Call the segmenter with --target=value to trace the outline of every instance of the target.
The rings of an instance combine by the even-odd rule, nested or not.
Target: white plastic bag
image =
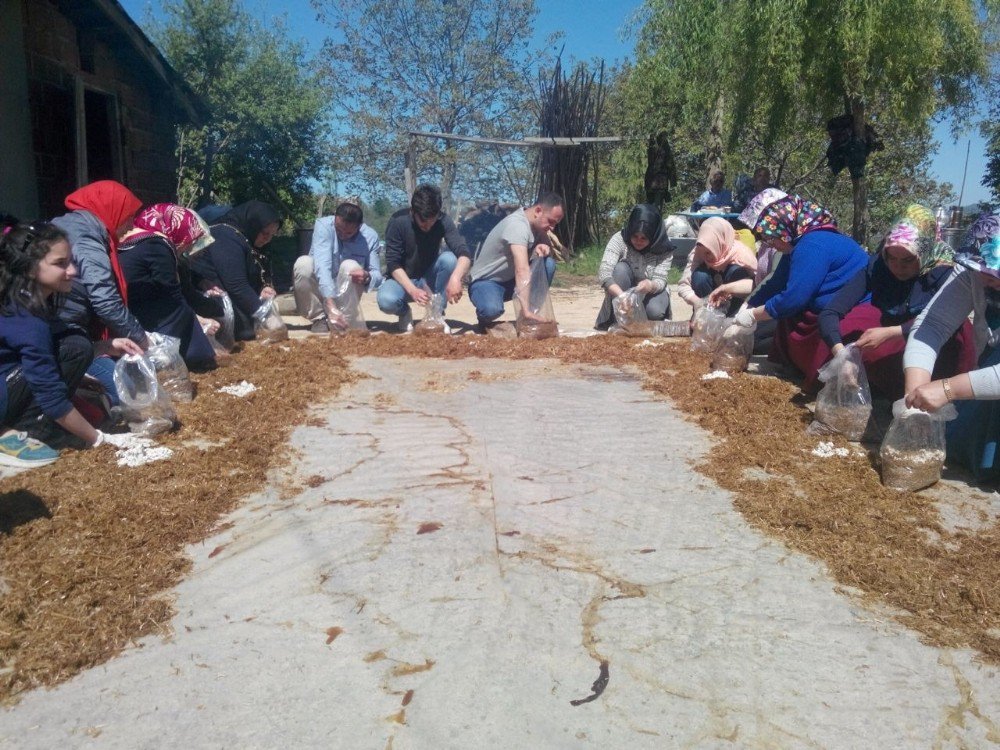
[[[644,297],[634,287],[627,290],[612,300],[612,307],[616,322],[622,334],[634,337],[686,337],[691,335],[690,327],[687,321],[650,321],[645,310]]]
[[[113,374],[113,378],[125,418],[129,424],[130,431],[145,437],[151,437],[170,430],[177,424],[177,416],[169,396],[160,385],[154,365],[146,355],[125,355],[117,361]]]
[[[264,301],[253,315],[255,331],[256,336],[265,344],[280,342],[288,339],[288,329],[277,309],[274,298]]]
[[[516,316],[515,327],[520,338],[543,339],[558,336],[558,329],[549,293],[549,284],[544,258],[536,257],[531,260],[529,281],[516,290],[514,297]]]
[[[235,334],[235,314],[232,301],[228,294],[223,294],[220,298],[223,310],[223,315],[220,321],[220,327],[214,336],[215,340],[225,349],[230,352],[236,347]]]
[[[362,294],[364,290],[363,286],[353,281],[348,270],[342,266],[337,278],[336,303],[339,314],[329,319],[331,336],[336,336],[348,334],[359,335],[370,335],[362,312],[360,303]]]
[[[414,325],[413,333],[416,335],[423,335],[439,333],[451,333],[444,317],[445,301],[444,295],[437,293],[431,295],[429,301],[424,307],[424,315],[422,319]]]
[[[155,332],[146,334],[150,344],[146,355],[155,367],[160,385],[173,400],[180,402],[190,402],[193,398],[193,386],[189,377],[189,371],[180,353],[181,339]]]
[[[817,396],[814,422],[809,427],[809,434],[828,434],[834,432],[844,435],[848,440],[859,441],[866,430],[872,409],[872,401],[870,389],[862,359],[862,354],[856,345],[852,344],[845,347],[818,372],[818,379],[825,384]]]
[[[713,353],[717,347],[727,324],[725,313],[722,309],[705,304],[699,308],[694,317],[692,335],[692,350]]]
[[[676,214],[672,214],[667,216],[664,222],[668,238],[670,239],[681,238],[695,238],[696,234],[687,217],[681,216]]]
[[[915,491],[929,486],[939,481],[945,458],[945,423],[958,416],[953,404],[948,403],[933,414],[905,406],[905,400],[901,399],[893,403],[893,419],[880,448],[882,484],[893,489]]]

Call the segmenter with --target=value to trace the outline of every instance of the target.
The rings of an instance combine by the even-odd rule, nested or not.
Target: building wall
[[[35,170],[41,216],[51,216],[63,213],[62,200],[72,190],[95,179],[112,178],[121,180],[145,203],[173,200],[176,184],[174,123],[177,116],[162,92],[164,88],[123,38],[115,38],[108,23],[96,28],[79,27],[50,0],[21,0]],[[97,139],[96,107],[109,106],[112,134]],[[81,161],[89,146],[83,136],[90,125],[92,160]]]
[[[0,100],[4,109],[0,120],[0,142],[3,146],[3,165],[0,169],[0,212],[11,214],[26,221],[37,217],[38,199],[35,180],[31,138],[31,123],[28,110],[28,92],[22,33],[22,0],[0,0]]]

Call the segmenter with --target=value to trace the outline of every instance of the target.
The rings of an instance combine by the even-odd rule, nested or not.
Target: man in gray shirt
[[[554,276],[555,265],[547,235],[563,218],[563,198],[555,193],[543,193],[533,206],[512,213],[497,224],[486,238],[471,265],[469,292],[470,300],[476,308],[480,330],[485,332],[504,312],[504,302],[513,299],[515,289],[529,284],[531,255],[544,259],[549,284]],[[451,279],[462,278],[469,267],[469,258],[459,258]]]

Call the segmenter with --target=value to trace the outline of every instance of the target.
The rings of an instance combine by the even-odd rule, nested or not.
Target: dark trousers
[[[19,365],[8,374],[6,379],[7,395],[7,408],[3,418],[3,425],[9,428],[32,431],[38,424],[42,413],[24,376],[22,369]],[[71,398],[83,378],[93,358],[93,346],[85,336],[75,333],[68,333],[54,339],[57,362],[62,380],[67,386]]]
[[[701,298],[705,298],[715,289],[723,284],[741,280],[754,278],[754,272],[737,264],[733,263],[721,271],[714,271],[706,265],[702,265],[692,271],[691,286],[694,292]],[[727,318],[734,316],[743,303],[743,298],[732,298],[726,313]]]
[[[669,284],[661,292],[646,295],[643,301],[647,318],[652,321],[671,320],[670,295]],[[625,261],[619,261],[614,268],[612,276],[614,282],[624,290],[634,287],[641,279],[635,279],[631,268]],[[606,293],[595,323],[595,330],[607,330],[615,321],[611,297]]]

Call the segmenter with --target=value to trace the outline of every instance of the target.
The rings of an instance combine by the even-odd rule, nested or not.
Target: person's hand
[[[263,300],[268,300],[273,299],[277,296],[277,292],[273,287],[269,286],[264,286],[260,293],[259,298]]]
[[[942,380],[935,380],[918,387],[905,396],[905,402],[907,407],[920,409],[930,413],[935,412],[949,402]]]
[[[109,353],[117,356],[121,356],[126,354],[141,355],[144,353],[144,349],[138,344],[130,339],[124,337],[112,339],[109,346]]]
[[[459,301],[463,294],[463,284],[461,278],[457,278],[453,275],[447,283],[445,291],[448,302],[453,304]]]
[[[865,330],[855,343],[861,349],[874,349],[897,336],[895,327],[878,327]]]
[[[636,284],[635,292],[641,295],[647,295],[653,292],[654,288],[654,284],[651,280],[645,279]]]
[[[366,271],[362,269],[358,269],[348,273],[353,282],[362,285],[366,285],[370,277]]]
[[[414,285],[412,290],[409,293],[412,299],[420,305],[426,305],[430,302],[431,296],[430,292],[423,286],[418,286]]]
[[[732,295],[726,283],[714,288],[708,296],[707,300],[710,305],[714,307],[720,307],[731,299]]]
[[[206,335],[213,335],[220,329],[221,325],[217,320],[210,318],[205,318],[201,316],[196,316],[199,324]]]
[[[756,319],[753,312],[753,308],[748,307],[744,307],[739,310],[734,319],[734,323],[742,327],[751,328],[756,325]]]
[[[534,254],[538,257],[547,257],[551,254],[552,250],[550,245],[544,243],[540,243],[535,245],[534,250]]]
[[[206,295],[212,297],[221,297],[225,295],[225,291],[220,287],[216,285],[213,285],[204,290]]]

